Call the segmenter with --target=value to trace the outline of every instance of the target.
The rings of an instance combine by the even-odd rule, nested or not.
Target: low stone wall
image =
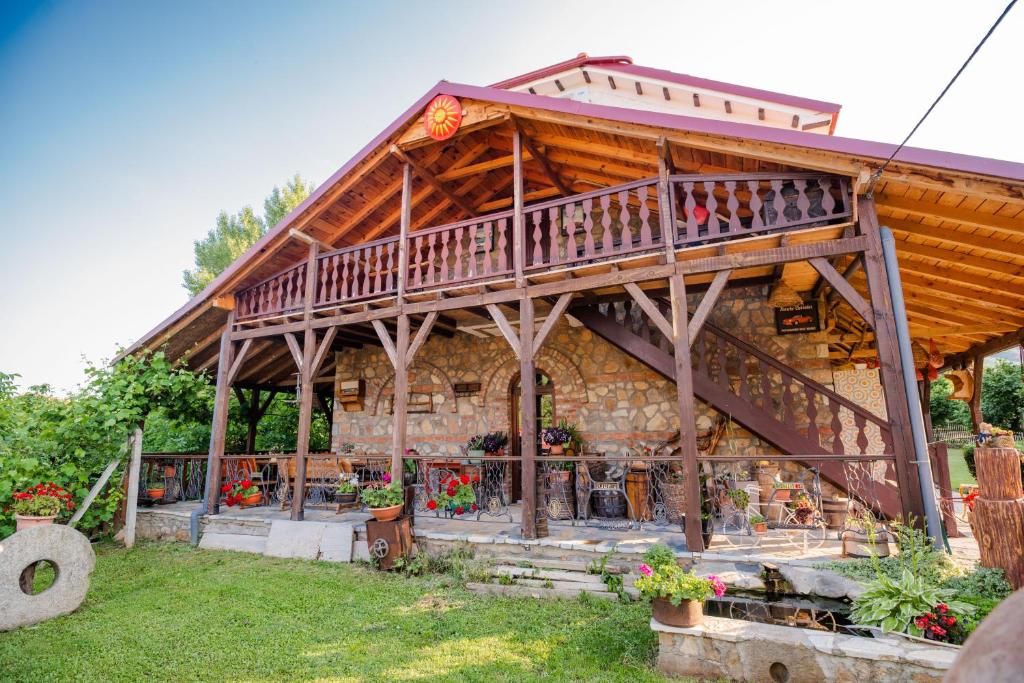
[[[136,525],[136,537],[141,539],[158,540],[169,540],[190,541],[190,514],[186,512],[163,510],[156,508],[151,509],[141,508],[137,510]]]
[[[952,648],[915,642],[895,636],[871,638],[706,616],[704,624],[691,628],[675,628],[651,620],[651,628],[659,634],[658,670],[670,675],[752,682],[819,683],[824,680],[839,683],[940,683],[959,651]]]

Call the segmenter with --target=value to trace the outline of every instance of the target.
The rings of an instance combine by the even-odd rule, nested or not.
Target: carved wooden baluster
[[[882,428],[880,431],[880,435],[883,442],[883,448],[885,453],[889,454],[893,453],[893,439],[891,430],[887,428]]]
[[[373,293],[380,293],[382,286],[382,272],[383,268],[382,249],[382,244],[377,244],[374,250],[374,277],[373,282],[374,284]]]
[[[508,247],[509,245],[508,236],[508,232],[510,220],[507,218],[502,218],[497,220],[498,232],[498,244],[497,263],[499,271],[504,272],[509,269]]]
[[[477,237],[480,224],[475,223],[470,226],[469,231],[467,273],[467,278],[475,278],[479,272],[477,266]]]
[[[686,235],[685,242],[691,242],[699,239],[699,224],[695,214],[695,210],[697,205],[694,193],[694,187],[695,183],[691,181],[684,181],[683,186],[686,194],[686,198],[684,202],[684,208],[686,220]]]
[[[344,300],[351,297],[350,252],[343,252],[342,257],[341,288],[339,295],[339,300]]]
[[[763,202],[759,194],[760,185],[760,181],[756,180],[748,180],[747,183],[751,196],[749,203],[749,207],[752,213],[752,220],[751,227],[753,231],[764,227],[764,218],[762,212]]]
[[[415,239],[415,244],[410,254],[410,263],[414,270],[413,274],[414,284],[417,287],[422,285],[423,277],[422,251],[423,235],[417,235]]]
[[[583,225],[584,233],[584,256],[590,258],[596,254],[595,242],[593,236],[592,199],[588,198],[582,201],[584,221]]]
[[[869,440],[866,431],[866,417],[860,412],[854,412],[854,420],[857,430],[856,444],[858,448],[858,452],[862,454],[866,454],[869,446]]]
[[[386,250],[387,256],[385,282],[386,291],[394,291],[397,287],[396,272],[394,260],[397,245],[397,241],[391,241],[387,243]]]
[[[839,405],[831,396],[829,399],[829,407],[832,417],[831,424],[831,428],[833,435],[832,452],[838,455],[844,453],[844,448],[841,435],[842,435],[843,426],[840,413],[841,409]]]
[[[602,255],[611,255],[614,249],[614,241],[611,227],[612,223],[610,208],[611,194],[604,194],[599,199],[602,212],[601,220],[602,230]],[[629,246],[623,243],[620,248],[627,249]]]
[[[493,230],[493,226],[492,222],[488,221],[482,225],[484,225],[483,263],[483,275],[488,275],[492,272],[493,256],[492,258]]]
[[[835,211],[836,203],[831,191],[832,187],[832,176],[824,176],[818,178],[819,187],[822,192],[821,207],[824,212],[824,218],[831,217]]]
[[[293,305],[294,297],[295,297],[293,281],[295,277],[295,271],[290,269],[283,277],[285,285],[284,286],[284,296],[281,303],[281,310],[287,310]]]
[[[329,258],[317,258],[315,262],[317,267],[318,279],[320,285],[319,289],[314,298],[314,303],[322,303],[327,297],[329,273]]]
[[[457,281],[463,279],[463,269],[462,264],[463,244],[464,228],[460,226],[455,229],[454,252],[454,265],[453,278]]]
[[[578,256],[578,251],[576,237],[576,232],[577,226],[575,214],[576,203],[571,202],[564,207],[564,218],[566,226],[566,261],[571,262],[576,260]]]
[[[336,253],[331,256],[331,283],[329,288],[330,294],[330,301],[334,302],[340,298],[338,288],[339,290],[339,285],[338,281],[339,277],[339,254]]]
[[[726,181],[724,185],[728,194],[727,205],[729,212],[729,230],[730,234],[735,234],[739,232],[741,228],[739,213],[739,200],[736,193],[736,181]]]
[[[647,203],[648,188],[646,185],[635,189],[639,200],[639,207],[638,214],[640,221],[640,243],[641,247],[647,247],[652,246],[653,242],[650,220],[650,210]]]
[[[707,227],[708,225],[708,236],[711,237],[722,234],[722,227],[719,219],[717,215],[718,202],[714,195],[715,182],[705,181],[703,183],[707,196],[705,207],[708,212]]]
[[[795,412],[793,403],[792,380],[790,376],[783,373],[782,377],[783,399],[783,422],[788,426],[795,427]]]
[[[778,179],[772,179],[770,183],[773,193],[772,203],[771,205],[774,212],[774,220],[767,223],[776,227],[780,227],[786,224],[786,219],[784,214],[785,202],[782,196],[782,180]]]
[[[795,179],[794,184],[797,194],[797,198],[796,205],[800,215],[797,219],[798,221],[803,220],[805,221],[810,219],[809,213],[810,205],[810,201],[807,195],[807,190],[808,180],[804,179]]]
[[[450,253],[449,246],[449,242],[451,238],[451,229],[437,232],[440,243],[439,277],[441,282],[447,282],[449,279],[449,257]]]
[[[805,385],[804,389],[805,397],[807,404],[806,409],[806,413],[808,421],[807,431],[807,435],[809,439],[820,447],[820,437],[817,422],[818,409],[816,403],[817,392],[809,385]]]
[[[848,179],[844,176],[840,176],[839,181],[840,195],[843,206],[842,211],[847,212],[851,210],[851,199],[848,193]]]
[[[554,264],[559,263],[561,259],[560,230],[559,221],[560,209],[557,205],[548,208],[549,232],[549,263]]]
[[[542,220],[541,221],[542,211],[534,211],[528,214],[532,219],[533,227],[532,235],[533,237],[533,249],[531,265],[544,264]],[[549,259],[548,263],[554,262]]]
[[[622,249],[631,249],[633,246],[633,240],[632,229],[630,223],[631,219],[628,202],[629,195],[628,190],[623,190],[618,193],[618,199],[620,211],[621,233],[620,232]]]
[[[435,284],[436,267],[435,262],[435,241],[437,236],[437,232],[430,232],[427,237],[427,249],[426,262],[427,266],[426,277],[426,281],[428,285]]]

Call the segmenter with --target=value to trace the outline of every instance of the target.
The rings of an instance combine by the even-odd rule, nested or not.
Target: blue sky
[[[1002,9],[1004,2],[830,3],[550,2],[483,3],[457,0],[443,3],[132,2],[4,3],[0,8],[0,201],[0,283],[6,307],[0,343],[0,371],[21,373],[23,385],[48,382],[67,390],[81,380],[82,355],[98,362],[141,335],[186,301],[180,275],[192,262],[192,241],[206,234],[219,210],[258,206],[272,187],[297,172],[319,183],[439,79],[483,85],[585,52],[630,55],[640,64],[841,103],[838,135],[897,142],[906,133]],[[1024,9],[1012,13],[911,144],[1024,162],[1024,136],[1011,127],[1024,109],[1024,93],[1014,85],[1024,64]]]

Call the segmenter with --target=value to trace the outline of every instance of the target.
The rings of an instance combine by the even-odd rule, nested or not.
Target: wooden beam
[[[234,310],[236,301],[234,295],[225,295],[216,297],[211,300],[211,305],[215,308],[223,310]]]
[[[527,539],[537,538],[537,487],[536,459],[538,442],[537,425],[536,385],[533,342],[534,338],[534,304],[532,298],[524,297],[520,300],[520,328],[523,347],[516,352],[520,362],[520,385],[521,389],[520,408],[521,421],[519,426],[521,435],[522,509],[521,525],[523,537]],[[489,308],[493,316],[497,307]]]
[[[560,296],[545,319],[533,342],[532,346],[534,353],[543,346],[544,342],[567,308],[573,297],[573,293],[565,293]]]
[[[1022,245],[992,236],[986,236],[968,233],[948,228],[938,227],[889,217],[884,220],[884,224],[895,232],[938,240],[947,244],[964,246],[1019,258],[1022,253]]]
[[[394,369],[398,369],[398,360],[396,348],[388,330],[381,320],[376,319],[371,322]]]
[[[537,148],[525,131],[521,123],[516,117],[512,117],[511,121],[515,129],[519,134],[519,139],[526,152],[534,159],[538,162],[545,174],[556,188],[557,187],[563,196],[567,197],[575,193],[563,182],[559,174],[553,167],[550,162],[540,149]],[[516,155],[513,154],[513,161]]]
[[[327,252],[333,250],[333,246],[301,231],[292,227],[288,232],[289,236],[294,238],[308,245],[316,245]]]
[[[443,172],[437,175],[437,179],[445,182],[462,178],[503,168],[511,167],[514,162],[514,158],[512,154],[507,155]],[[530,153],[525,153],[523,161],[529,161],[533,159]]]
[[[938,279],[928,272],[928,267],[920,264],[916,272],[910,269],[909,264],[900,263],[901,277],[905,289],[929,292],[936,295],[946,296],[988,308],[1001,308],[1015,313],[1024,309],[1024,298],[1010,296],[1005,292],[993,292],[976,289],[977,285],[971,286],[960,285],[948,280]]]
[[[234,321],[234,311],[228,313],[228,317],[221,336],[219,357],[210,438],[207,460],[207,487],[206,505],[208,514],[219,514],[221,476],[221,462],[224,454],[229,415],[230,387],[228,380],[229,369],[233,361],[234,346],[231,340],[231,331]],[[141,442],[139,448],[141,452]]]
[[[504,337],[509,344],[514,354],[518,360],[522,360],[522,352],[520,336],[515,331],[499,307],[495,304],[487,304],[486,307]],[[522,312],[520,312],[521,323],[522,321]]]
[[[816,257],[809,260],[810,264],[857,313],[866,322],[874,329],[875,322],[872,310],[868,304],[847,280],[824,258]]]
[[[513,240],[513,259],[516,285],[520,287],[525,284],[524,274],[526,250],[525,242],[524,197],[524,188],[522,154],[522,134],[518,128],[514,128],[512,142],[514,159],[513,172],[513,218],[512,222]]]
[[[628,282],[623,285],[625,289],[667,339],[673,339],[675,336],[672,325],[665,317],[659,308],[646,294],[638,285],[632,282]]]
[[[709,257],[677,262],[676,267],[684,274],[693,274],[728,269],[736,270],[759,266],[773,265],[786,262],[807,260],[814,257],[823,257],[860,252],[864,250],[867,243],[863,236],[858,236],[811,244],[805,244]]]
[[[939,219],[996,231],[1010,235],[1024,235],[1024,217],[1010,217],[984,213],[974,210],[948,206],[935,203],[884,194],[879,194],[874,198],[881,209],[887,213],[896,210],[923,217]],[[889,225],[888,218],[881,223]]]
[[[691,347],[702,328],[718,298],[726,286],[732,270],[724,270],[717,273],[709,288],[702,298],[700,303],[688,323],[688,342]]]
[[[426,341],[438,318],[439,313],[436,311],[430,311],[427,315],[417,331],[415,336],[409,346],[406,358],[407,365],[412,363],[419,350]]]
[[[958,355],[959,358],[966,359],[976,356],[985,357],[1017,346],[1024,345],[1024,327],[1013,332],[1010,332],[999,337],[976,345],[964,352]],[[976,380],[975,386],[977,390],[978,385]]]
[[[1017,279],[1024,280],[1024,265],[1016,263],[1005,262],[946,249],[917,244],[904,240],[898,240],[896,244],[897,252],[933,259],[946,263],[951,263],[976,270],[986,274],[993,272],[1004,274]]]
[[[966,325],[943,327],[926,327],[918,330],[914,336],[920,338],[924,338],[978,334],[1005,333],[1016,331],[1019,327],[1010,325],[978,324],[980,325]]]
[[[403,302],[407,284],[409,269],[408,238],[410,230],[411,218],[411,201],[412,187],[411,180],[412,168],[410,164],[403,164],[402,187],[400,214],[400,232],[398,246],[398,258],[399,268],[397,286],[397,299],[399,303]]]
[[[449,189],[429,171],[396,146],[392,146],[391,150],[394,155],[405,163],[411,166],[422,179],[443,195],[451,202],[458,207],[470,217],[474,217],[478,215],[475,209],[468,204],[464,199]]]
[[[243,342],[234,359],[228,372],[227,381],[229,386],[233,383],[251,347],[254,340],[248,339]]]
[[[284,334],[285,339],[294,361],[297,366],[301,371],[303,359],[303,354],[293,333],[289,332]]]
[[[330,350],[339,328],[335,327],[328,327],[324,338],[320,343],[313,359],[313,365],[311,371],[313,377],[316,377],[321,366]]]
[[[397,343],[394,348],[395,370],[393,408],[393,429],[391,470],[394,483],[403,481],[403,461],[406,444],[407,430],[407,409],[409,389],[408,384],[408,364],[407,360],[409,348],[409,316],[404,314],[399,316],[396,339]]]

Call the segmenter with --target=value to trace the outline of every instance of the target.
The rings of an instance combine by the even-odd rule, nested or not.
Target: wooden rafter
[[[514,116],[511,120],[514,128],[519,132],[521,142],[524,148],[523,163],[527,160],[526,155],[530,156],[537,161],[552,184],[559,189],[563,196],[568,196],[574,193],[562,180],[559,174],[550,161],[545,155],[532,141],[530,136],[526,132],[520,121]]]
[[[393,146],[391,151],[397,158],[411,166],[418,176],[447,198],[450,201],[470,217],[474,217],[478,215],[476,209],[468,204],[465,200],[449,188],[421,164],[412,158],[396,146]]]
[[[932,226],[894,218],[885,218],[883,224],[898,233],[933,239],[952,246],[964,246],[1019,258],[1024,252],[1022,244],[970,233],[948,228]]]
[[[973,227],[988,229],[1011,235],[1024,235],[1024,217],[1014,218],[980,212],[975,210],[949,206],[885,194],[876,195],[876,201],[881,209],[888,211],[896,210],[927,218],[934,218],[954,222]],[[887,218],[882,224],[889,224]]]
[[[726,286],[732,271],[728,270],[723,270],[716,273],[715,277],[710,286],[702,298],[693,315],[688,322],[688,337],[691,348],[720,295]]]

